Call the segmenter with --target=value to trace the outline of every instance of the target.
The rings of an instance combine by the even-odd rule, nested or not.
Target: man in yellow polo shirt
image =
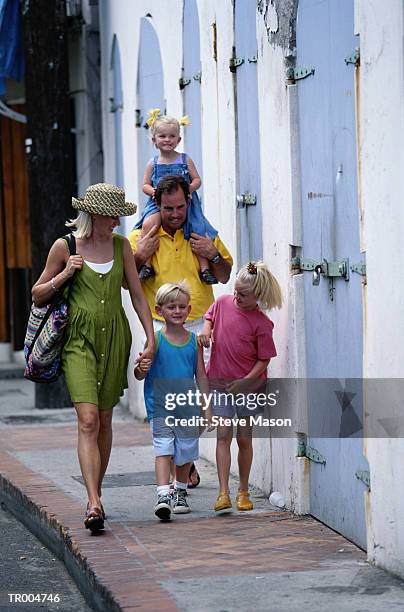
[[[182,227],[185,221],[189,202],[189,185],[181,176],[170,176],[162,179],[157,186],[154,197],[161,214],[161,226],[150,231],[146,236],[140,238],[141,230],[133,230],[129,237],[138,270],[151,255],[155,276],[144,281],[142,285],[155,322],[163,320],[155,311],[155,295],[159,287],[167,282],[177,282],[184,279],[189,283],[191,292],[191,313],[185,326],[195,332],[199,332],[203,324],[203,316],[214,300],[212,287],[201,282],[199,275],[199,264],[195,253],[208,259],[213,273],[219,282],[226,283],[229,279],[233,262],[231,255],[218,236],[212,241],[209,237],[191,234],[190,240],[185,240]],[[154,328],[158,329],[160,325],[156,324]]]

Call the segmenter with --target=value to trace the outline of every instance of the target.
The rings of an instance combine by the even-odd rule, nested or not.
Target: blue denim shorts
[[[234,396],[223,391],[216,391],[212,407],[213,415],[227,418],[231,418],[235,417],[244,418],[261,413],[263,412],[263,408],[259,406],[254,405],[254,401],[250,406],[245,395],[243,400],[238,403],[234,401]]]
[[[191,427],[183,428],[176,426],[170,426],[166,424],[164,418],[158,417],[150,421],[155,456],[171,456],[174,464],[180,466],[190,462],[196,461],[199,457],[199,431],[198,427],[192,428]]]

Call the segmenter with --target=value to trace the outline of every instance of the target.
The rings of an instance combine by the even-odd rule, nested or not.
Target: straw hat
[[[125,201],[125,192],[120,188],[110,184],[104,183],[100,183],[89,186],[86,191],[84,198],[72,198],[72,204],[73,208],[92,214],[96,214],[108,216],[126,216],[134,214],[137,208],[136,204]]]

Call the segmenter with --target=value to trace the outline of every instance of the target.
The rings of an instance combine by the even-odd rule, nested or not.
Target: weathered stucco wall
[[[404,153],[402,144],[404,137],[404,50],[403,46],[404,6],[400,0],[390,0],[387,7],[374,0],[356,0],[356,30],[360,37],[361,58],[360,79],[360,104],[361,198],[363,210],[363,248],[366,252],[367,282],[365,292],[364,343],[364,378],[382,378],[391,379],[404,377],[404,319],[403,315],[404,295],[401,279],[404,227],[403,184]],[[404,523],[402,519],[404,511],[404,439],[371,438],[367,441],[366,452],[370,466],[371,490],[367,500],[368,540],[368,557],[376,563],[404,577]]]

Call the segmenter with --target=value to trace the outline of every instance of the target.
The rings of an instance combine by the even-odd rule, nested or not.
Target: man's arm
[[[154,226],[144,237],[140,236],[136,241],[136,236],[135,232],[130,233],[129,239],[134,256],[136,266],[139,271],[141,266],[152,256],[157,249],[159,245],[158,226]]]
[[[192,250],[195,254],[205,258],[209,260],[209,264],[218,281],[224,284],[228,282],[231,274],[232,264],[223,257],[214,243],[208,236],[204,237],[194,233],[192,233],[190,239],[190,243]]]

